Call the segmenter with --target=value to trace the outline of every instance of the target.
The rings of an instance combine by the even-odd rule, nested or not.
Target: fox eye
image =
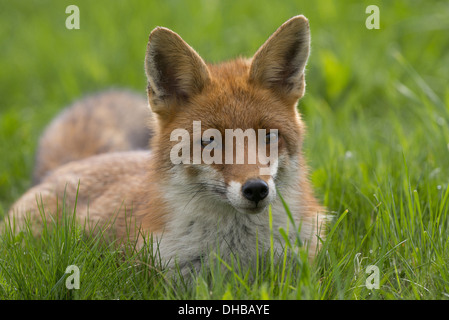
[[[279,137],[277,133],[276,133],[271,132],[267,134],[265,139],[265,143],[268,144],[274,143],[278,142]]]
[[[201,143],[202,147],[213,146],[214,144],[214,138],[212,137],[208,139],[201,140]]]

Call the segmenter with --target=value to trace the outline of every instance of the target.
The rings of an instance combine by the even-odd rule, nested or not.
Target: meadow
[[[76,1],[80,11],[80,30],[67,30],[65,9],[71,1],[2,1],[0,5],[0,220],[6,215],[10,206],[30,185],[38,137],[49,122],[62,108],[84,95],[112,87],[133,89],[144,94],[146,85],[143,63],[149,32],[156,26],[165,26],[177,32],[209,62],[218,62],[242,55],[250,57],[277,27],[294,15],[303,14],[309,19],[312,38],[312,49],[306,73],[307,90],[298,107],[307,125],[305,150],[316,195],[332,215],[328,236],[318,257],[312,262],[308,262],[302,249],[296,250],[292,261],[286,258],[278,263],[272,262],[248,273],[230,265],[226,274],[218,264],[194,278],[194,286],[176,287],[142,260],[142,256],[117,250],[97,237],[86,234],[68,216],[60,228],[45,231],[39,239],[26,232],[14,236],[7,234],[0,237],[0,299],[445,299],[449,298],[449,22],[449,4],[445,1],[281,1],[137,1]],[[80,266],[81,285],[79,290],[68,290],[65,285],[67,265]],[[380,10],[380,29],[366,29],[367,5],[377,5]],[[379,287],[369,289],[366,284],[368,266],[376,266],[379,272]]]

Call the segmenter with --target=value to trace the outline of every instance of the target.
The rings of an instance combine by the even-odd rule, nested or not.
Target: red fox
[[[310,257],[316,253],[325,234],[322,224],[325,220],[325,211],[315,198],[308,177],[308,169],[301,149],[306,128],[295,105],[305,92],[305,68],[310,48],[309,21],[301,15],[292,18],[280,26],[250,59],[240,58],[218,64],[208,64],[177,33],[162,27],[155,28],[150,35],[145,58],[145,69],[148,81],[147,94],[154,124],[150,150],[117,152],[93,155],[100,152],[92,149],[92,156],[81,159],[37,172],[52,170],[21,197],[11,208],[9,214],[20,226],[27,215],[35,225],[41,219],[37,205],[41,198],[46,214],[60,214],[60,203],[65,193],[67,206],[76,206],[77,219],[87,219],[91,223],[103,223],[115,219],[114,231],[122,239],[129,230],[128,216],[134,226],[131,231],[141,244],[141,236],[151,235],[158,243],[159,256],[171,267],[178,265],[182,272],[196,268],[218,248],[222,257],[237,255],[243,264],[255,258],[258,250],[270,248],[270,234],[273,229],[276,249],[283,249],[282,236],[277,232],[282,226],[286,231],[289,220],[278,192],[288,205],[297,225],[301,224],[301,238],[309,247]],[[248,139],[229,145],[228,140],[220,142],[217,134],[223,135],[229,130],[267,130],[267,135],[257,135],[257,145],[269,154],[269,161],[259,156],[252,162],[248,159],[254,155]],[[83,139],[87,145],[97,139],[105,118],[99,114],[98,131],[86,131],[87,137],[72,137],[66,123],[72,121],[60,116],[60,124],[53,124],[64,141],[58,145],[62,152],[71,139]],[[244,154],[249,151],[243,163],[194,161],[197,153],[234,161],[239,148]],[[47,158],[53,156],[48,143],[42,143],[40,153]],[[189,135],[185,140],[173,134],[177,129]],[[195,122],[201,122],[200,136],[195,138]],[[79,124],[89,121],[88,116],[80,113]],[[183,161],[172,161],[180,153]],[[290,236],[294,238],[294,228],[290,225]],[[271,229],[269,211],[270,205],[272,214]],[[118,151],[119,147],[105,150]],[[135,127],[142,126],[139,120]]]

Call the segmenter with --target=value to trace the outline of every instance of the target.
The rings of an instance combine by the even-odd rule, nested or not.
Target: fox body
[[[88,219],[89,223],[105,223],[114,219],[114,229],[118,238],[130,233],[142,241],[136,234],[151,235],[157,240],[160,257],[170,266],[179,265],[183,273],[200,265],[217,248],[223,257],[237,255],[242,263],[250,262],[257,254],[257,250],[269,250],[272,230],[276,249],[282,250],[282,238],[277,231],[282,227],[294,237],[294,231],[286,213],[278,192],[289,206],[297,225],[301,224],[301,237],[309,246],[312,257],[324,236],[322,225],[325,217],[324,210],[315,199],[307,176],[308,170],[301,150],[305,127],[295,106],[305,91],[304,69],[309,55],[310,38],[308,20],[302,16],[296,16],[284,23],[250,59],[241,58],[218,64],[208,64],[178,35],[169,29],[158,27],[150,34],[145,60],[145,68],[148,80],[147,94],[154,121],[150,150],[106,153],[63,164],[54,169],[19,199],[9,211],[19,226],[28,214],[35,226],[40,219],[37,198],[48,214],[60,214],[61,201],[65,194],[67,206],[76,206],[77,218]],[[171,139],[171,132],[180,128],[192,134],[192,121],[201,121],[202,132],[213,128],[223,133],[227,129],[277,129],[277,135],[267,135],[264,141],[258,141],[259,145],[276,146],[277,156],[268,163],[258,160],[254,163],[172,163],[169,153],[178,142]],[[192,139],[186,140],[190,145],[188,157],[193,157],[194,145],[204,151],[213,139],[205,139],[204,135],[199,141]],[[212,149],[214,153],[225,152],[225,147]],[[270,228],[269,205],[272,209],[272,229]],[[250,145],[244,142],[240,147],[247,151]],[[40,154],[46,154],[42,144]],[[269,169],[261,174],[260,168]],[[57,131],[65,129],[62,125]]]
[[[146,98],[130,90],[111,90],[89,96],[76,102],[63,111],[59,116],[54,119],[44,132],[39,141],[36,157],[36,163],[33,174],[33,181],[36,185],[47,175],[56,168],[66,163],[86,158],[97,154],[140,149],[148,149],[151,132],[151,115]]]

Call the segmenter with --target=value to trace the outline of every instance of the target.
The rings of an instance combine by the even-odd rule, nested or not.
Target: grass
[[[67,1],[5,2],[0,3],[0,97],[0,217],[5,215],[9,207],[29,186],[38,136],[49,121],[65,105],[84,94],[114,86],[145,91],[143,60],[148,34],[158,24],[176,31],[207,60],[213,62],[241,55],[251,56],[273,31],[284,21],[296,14],[304,14],[309,18],[312,36],[312,52],[307,71],[307,94],[298,106],[308,126],[305,152],[311,168],[311,177],[318,196],[334,217],[324,249],[313,263],[306,261],[304,249],[280,261],[270,261],[249,272],[230,266],[228,272],[223,272],[223,264],[219,259],[195,278],[194,285],[188,288],[176,287],[146,264],[136,262],[151,258],[120,250],[100,240],[102,235],[89,236],[67,216],[63,227],[49,230],[38,240],[26,232],[15,237],[4,235],[0,240],[0,299],[447,299],[449,295],[449,274],[447,264],[449,257],[449,87],[449,37],[449,5],[444,1],[373,1],[367,2],[285,1],[275,6],[271,1],[116,1],[113,6],[105,1],[77,1],[81,14],[80,30],[66,30],[65,25]],[[380,9],[380,30],[365,29],[365,7],[376,3]],[[81,290],[65,289],[66,267],[73,264],[80,266]],[[380,287],[369,291],[365,284],[369,264],[379,267]]]

